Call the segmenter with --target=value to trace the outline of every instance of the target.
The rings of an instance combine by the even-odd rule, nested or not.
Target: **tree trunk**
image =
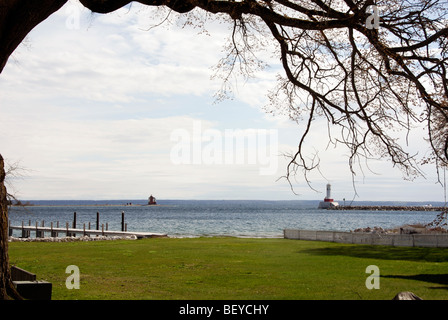
[[[0,154],[0,203],[1,207],[0,220],[0,300],[13,299],[21,299],[20,295],[17,292],[12,282],[11,271],[10,271],[8,251],[8,210],[7,191],[4,183],[5,181],[4,159]]]

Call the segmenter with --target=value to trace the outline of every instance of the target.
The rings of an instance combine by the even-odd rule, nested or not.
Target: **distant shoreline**
[[[170,206],[172,205],[155,204],[157,205],[139,204],[130,204],[132,205],[126,204],[13,204],[12,207],[70,207],[74,206],[79,207],[157,207],[166,206]]]

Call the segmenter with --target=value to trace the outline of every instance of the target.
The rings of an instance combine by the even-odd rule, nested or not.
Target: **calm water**
[[[370,227],[377,226],[385,228],[395,227],[411,223],[426,223],[432,221],[436,216],[437,212],[383,211],[330,211],[317,209],[318,201],[236,201],[158,200],[159,206],[126,206],[127,200],[112,200],[108,201],[33,201],[37,206],[21,207],[14,207],[10,209],[9,217],[13,225],[21,225],[23,220],[27,225],[30,219],[33,226],[37,222],[45,221],[45,226],[50,226],[50,222],[59,221],[61,226],[65,226],[66,222],[72,223],[75,211],[77,215],[77,227],[82,229],[83,223],[90,223],[93,229],[96,224],[96,213],[100,212],[100,225],[108,223],[110,230],[121,230],[121,212],[124,210],[128,231],[136,231],[162,233],[175,237],[214,236],[263,237],[283,237],[283,228],[293,228],[315,230],[324,230],[347,231],[362,227]],[[134,200],[131,204],[145,204],[145,201]],[[381,205],[385,203],[370,203],[368,205]],[[434,206],[441,206],[441,203],[433,203]],[[412,203],[399,203],[399,205],[404,205]],[[18,232],[13,235],[18,236]]]

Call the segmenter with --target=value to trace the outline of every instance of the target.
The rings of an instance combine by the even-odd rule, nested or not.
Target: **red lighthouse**
[[[158,204],[156,202],[156,198],[151,195],[148,200],[148,205],[154,205]]]

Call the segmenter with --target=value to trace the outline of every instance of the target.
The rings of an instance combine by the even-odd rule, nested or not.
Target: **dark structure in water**
[[[157,204],[156,199],[156,198],[151,195],[148,200],[148,205],[155,205]]]

